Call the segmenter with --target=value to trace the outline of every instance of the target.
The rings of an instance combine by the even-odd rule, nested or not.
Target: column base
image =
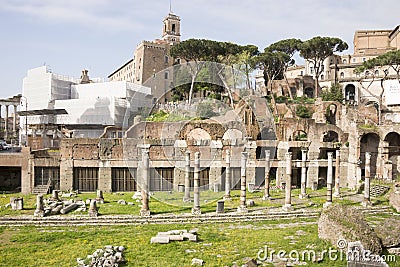
[[[98,211],[96,210],[89,210],[88,213],[89,217],[98,217]]]
[[[240,206],[237,208],[237,212],[240,213],[248,213],[248,209],[247,206]]]
[[[150,210],[140,210],[140,216],[142,217],[146,217],[150,216]]]
[[[299,199],[305,199],[309,198],[309,195],[307,194],[300,194],[299,197]]]
[[[201,215],[201,209],[199,207],[196,207],[192,208],[192,212],[191,210],[192,215]]]
[[[45,215],[45,214],[44,210],[35,210],[34,213],[34,217],[44,217]]]
[[[332,202],[326,202],[323,204],[323,208],[327,208],[332,205]]]
[[[282,206],[282,210],[287,212],[292,211],[294,210],[293,206],[290,204],[285,204]]]

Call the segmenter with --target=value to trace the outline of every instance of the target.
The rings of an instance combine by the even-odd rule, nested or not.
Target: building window
[[[176,29],[176,25],[174,24],[172,24],[172,33],[175,33]]]
[[[366,60],[366,58],[363,58],[362,61],[365,62]]]
[[[313,67],[310,67],[310,74],[313,74],[314,70]]]
[[[379,70],[375,70],[375,76],[379,76]]]
[[[324,80],[324,75],[321,75],[321,80]]]
[[[347,60],[345,59],[343,59],[343,64],[347,64]]]
[[[165,56],[165,64],[168,64],[169,62],[169,57],[167,56]]]
[[[365,77],[368,77],[370,74],[370,72],[368,71],[365,72]]]
[[[75,167],[73,170],[73,188],[80,191],[85,192],[93,192],[97,190],[98,188],[98,168],[88,167]]]
[[[344,72],[341,72],[340,74],[340,78],[344,78]]]
[[[167,79],[169,79],[169,73],[167,70],[164,74],[164,78]]]
[[[303,76],[303,71],[300,71],[300,76]]]
[[[353,63],[357,62],[356,61],[356,58],[353,58]]]

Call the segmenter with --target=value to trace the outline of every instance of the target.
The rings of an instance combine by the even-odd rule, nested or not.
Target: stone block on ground
[[[250,199],[246,201],[247,206],[250,207],[254,207],[255,205],[255,204],[254,200]]]
[[[150,243],[167,244],[168,244],[170,240],[169,236],[155,236],[157,237],[152,237]]]
[[[194,258],[192,259],[192,263],[190,264],[194,265],[203,266],[204,262],[202,259]]]
[[[74,203],[73,203],[69,205],[60,210],[61,215],[62,214],[65,214],[78,208],[78,204]]]
[[[197,242],[197,235],[189,233],[183,233],[183,237],[189,240],[189,241],[196,242]]]
[[[23,208],[23,198],[21,197],[11,197],[10,200],[10,205],[13,211],[14,210],[22,210]]]

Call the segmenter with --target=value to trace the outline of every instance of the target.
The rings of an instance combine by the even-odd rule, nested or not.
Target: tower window
[[[172,31],[171,29],[172,33],[175,33],[176,29],[176,25],[174,24],[172,24]]]
[[[164,74],[164,78],[167,79],[169,79],[169,73],[167,70]]]
[[[169,57],[167,56],[165,56],[165,64],[168,64],[169,62]]]

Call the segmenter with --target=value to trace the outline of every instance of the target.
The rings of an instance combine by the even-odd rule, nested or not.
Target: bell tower
[[[180,41],[180,17],[174,14],[173,14],[171,10],[170,13],[164,18],[163,23],[163,29],[162,40],[166,41],[166,42],[171,44],[179,43]]]

